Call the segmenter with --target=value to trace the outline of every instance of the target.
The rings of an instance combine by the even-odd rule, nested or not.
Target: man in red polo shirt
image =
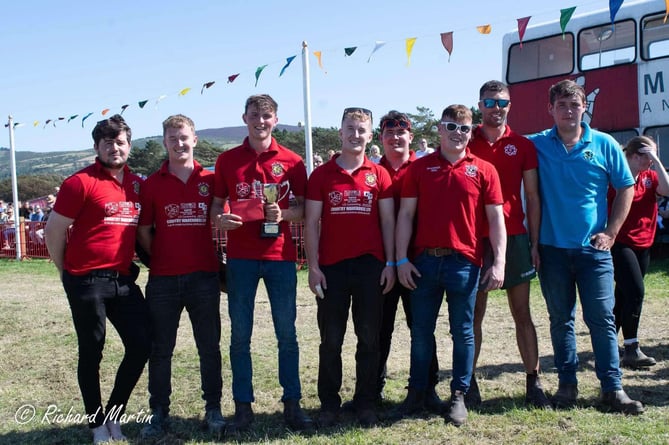
[[[305,246],[309,268],[309,287],[318,297],[317,319],[320,332],[318,393],[321,403],[320,426],[327,427],[336,424],[341,404],[339,392],[342,382],[341,348],[343,343],[350,305],[352,309],[355,332],[358,340],[356,355],[356,384],[353,402],[359,422],[364,426],[370,426],[379,421],[373,405],[377,397],[377,371],[379,359],[379,334],[384,294],[391,290],[395,281],[393,254],[394,209],[391,178],[385,169],[365,157],[365,148],[373,138],[372,115],[369,110],[361,108],[347,108],[343,115],[340,136],[342,143],[341,153],[313,172],[309,180],[305,213]]]
[[[142,372],[150,351],[149,321],[145,300],[132,272],[136,230],[140,211],[139,196],[142,179],[131,173],[126,164],[131,147],[131,130],[119,114],[97,123],[92,133],[96,155],[95,163],[67,178],[63,183],[45,229],[45,237],[50,256],[59,271],[71,310],[79,346],[78,381],[95,443],[125,439],[120,429],[120,420],[132,391]],[[99,367],[105,342],[107,317],[115,327],[125,348],[125,354],[117,372],[114,385],[105,409],[101,404]]]
[[[171,383],[171,361],[182,311],[187,308],[200,360],[200,369],[205,411],[204,422],[211,435],[220,436],[224,431],[225,423],[221,413],[220,401],[222,392],[220,340],[221,331],[218,262],[212,235],[209,212],[213,198],[214,174],[195,161],[193,152],[197,143],[194,122],[184,115],[173,115],[163,122],[163,141],[168,157],[159,170],[148,178],[142,188],[141,197],[142,210],[137,234],[139,243],[150,256],[150,274],[146,289],[146,296],[152,323],[152,350],[149,362],[149,402],[153,415],[151,423],[142,428],[142,439],[157,439],[165,435],[169,422]]]
[[[254,400],[250,348],[255,298],[259,279],[263,279],[268,295],[279,348],[279,381],[283,388],[284,419],[288,427],[294,430],[310,429],[313,424],[300,408],[301,390],[299,375],[299,350],[295,331],[296,308],[296,248],[292,238],[289,222],[302,220],[306,187],[306,168],[300,156],[278,144],[272,136],[272,131],[277,124],[277,103],[267,94],[248,97],[242,117],[248,128],[248,136],[241,146],[223,152],[217,159],[215,170],[215,187],[211,218],[218,228],[227,231],[227,264],[228,310],[231,322],[230,358],[233,378],[232,386],[235,403],[235,418],[229,429],[237,431],[247,429],[254,418],[251,404]],[[223,213],[223,203],[228,199],[231,213]],[[295,197],[296,206],[289,207],[290,190]]]
[[[539,360],[537,336],[530,312],[530,282],[536,275],[539,264],[538,244],[541,209],[538,186],[536,149],[531,141],[511,130],[505,121],[511,106],[509,88],[500,81],[488,81],[480,89],[479,108],[482,115],[482,124],[475,129],[469,145],[471,153],[493,164],[499,174],[504,200],[504,211],[507,240],[505,279],[502,289],[506,289],[510,309],[515,323],[517,343],[526,373],[526,403],[539,408],[552,408],[551,403],[544,393],[539,377]],[[487,304],[487,283],[482,281],[477,295],[474,320],[475,346],[474,365],[470,389],[466,396],[467,405],[473,407],[481,404],[481,398],[475,375],[476,364],[479,356],[482,339],[482,326]],[[486,237],[483,272],[491,266],[491,251],[489,241]],[[525,215],[522,203],[521,187],[524,191],[529,233],[524,224]]]
[[[433,336],[439,311],[445,291],[448,305],[450,331],[453,341],[453,377],[451,383],[451,404],[445,420],[459,427],[468,418],[463,396],[469,390],[474,351],[473,315],[483,251],[482,240],[486,224],[490,227],[489,232],[494,258],[493,264],[486,277],[490,289],[499,288],[503,282],[506,240],[503,222],[502,193],[497,173],[492,165],[470,154],[467,148],[471,132],[472,113],[465,105],[451,105],[443,111],[439,130],[441,145],[438,153],[421,158],[411,164],[406,174],[401,195],[401,205],[397,220],[396,251],[398,277],[402,285],[412,290],[411,299],[412,323],[411,368],[408,394],[403,405],[416,404],[424,394],[428,386],[428,372],[434,349]],[[412,234],[414,237],[412,262],[408,258]]]

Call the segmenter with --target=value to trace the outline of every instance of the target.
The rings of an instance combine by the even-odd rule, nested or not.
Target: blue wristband
[[[385,264],[386,267],[391,267],[395,266],[395,262],[391,261],[387,261]]]
[[[396,262],[396,266],[399,266],[408,263],[409,261],[407,257],[401,259]]]

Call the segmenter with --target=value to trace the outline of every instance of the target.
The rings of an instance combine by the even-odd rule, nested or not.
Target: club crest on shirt
[[[368,186],[372,186],[376,185],[377,181],[377,177],[375,173],[368,172],[366,173],[365,174],[365,184]]]
[[[465,168],[465,175],[466,175],[470,177],[476,177],[478,173],[478,167],[475,165],[467,165]]]
[[[118,202],[109,202],[105,204],[105,215],[108,216],[112,216],[118,213],[119,209],[119,205]]]
[[[329,193],[328,197],[332,206],[336,206],[340,205],[343,199],[343,196],[341,192],[337,191],[333,191]]]
[[[249,184],[245,182],[241,182],[236,185],[236,193],[238,198],[246,198],[250,195],[251,188],[250,184]]]
[[[285,170],[282,164],[278,162],[276,162],[272,164],[271,169],[271,174],[276,177],[280,177],[284,175],[285,174]]]
[[[210,192],[210,188],[208,183],[204,182],[198,184],[198,189],[199,195],[204,197],[209,196]]]
[[[645,188],[649,188],[653,185],[652,184],[651,178],[647,177],[645,177],[643,181],[644,186]]]
[[[138,181],[133,181],[133,190],[135,194],[139,195],[140,191],[140,182]]]
[[[167,217],[171,219],[176,218],[179,214],[179,206],[176,204],[169,204],[165,206],[165,213]]]
[[[509,144],[504,147],[504,153],[508,156],[516,156],[518,151],[516,146],[512,144]]]
[[[588,161],[593,161],[594,157],[594,153],[590,150],[585,150],[583,153],[583,158]]]

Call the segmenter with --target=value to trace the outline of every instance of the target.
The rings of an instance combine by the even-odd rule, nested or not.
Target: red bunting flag
[[[231,83],[235,81],[235,79],[239,76],[239,72],[238,74],[236,74],[228,76],[228,83]]]
[[[201,94],[203,94],[204,89],[208,89],[214,85],[215,83],[215,81],[212,81],[204,83],[201,90]]]
[[[453,32],[447,32],[445,33],[441,33],[441,40],[442,44],[448,53],[449,55],[449,63],[453,48]]]
[[[524,35],[526,31],[527,26],[531,16],[527,16],[527,17],[517,19],[520,48],[522,49],[522,43]]]

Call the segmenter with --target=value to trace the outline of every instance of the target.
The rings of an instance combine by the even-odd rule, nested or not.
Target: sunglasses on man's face
[[[358,112],[368,116],[371,120],[372,118],[372,113],[369,109],[358,107],[350,107],[345,109],[343,113],[342,120],[346,117],[347,114],[354,113]]]
[[[409,130],[411,129],[411,123],[407,121],[403,120],[393,119],[385,119],[381,124],[381,130],[387,129],[392,129],[399,128]]]
[[[499,108],[505,108],[510,104],[510,100],[508,99],[493,99],[487,98],[489,99],[482,99],[481,101],[483,104],[485,108],[494,108],[496,104]]]
[[[464,134],[468,134],[472,129],[472,125],[463,124],[459,124],[452,122],[441,121],[441,125],[448,131],[453,132],[457,130]]]

